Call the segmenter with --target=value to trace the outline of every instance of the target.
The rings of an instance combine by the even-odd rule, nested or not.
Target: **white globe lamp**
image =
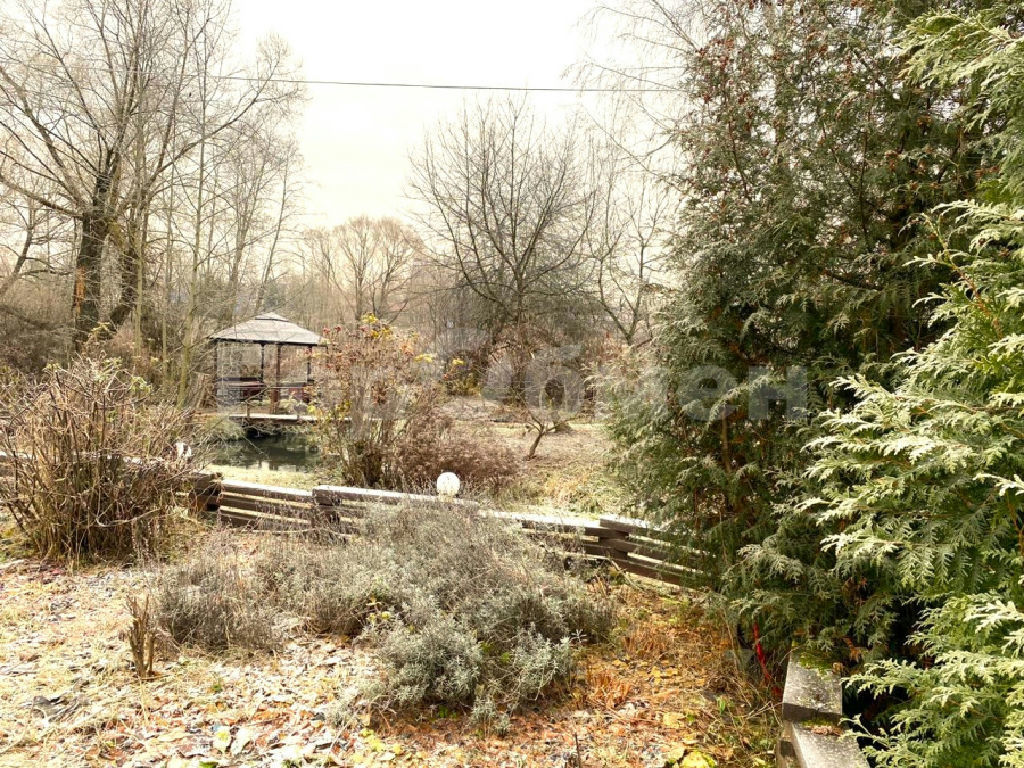
[[[451,472],[444,472],[437,478],[436,485],[438,496],[444,500],[449,501],[453,500],[459,492],[461,488],[461,482],[457,475]]]

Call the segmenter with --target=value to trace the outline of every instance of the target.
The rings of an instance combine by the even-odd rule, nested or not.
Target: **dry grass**
[[[553,433],[545,436],[533,460],[525,462],[525,471],[520,485],[499,497],[500,502],[506,505],[524,504],[546,506],[582,515],[623,514],[625,499],[622,491],[606,473],[606,463],[612,446],[602,424],[597,422],[571,423],[570,431]],[[533,438],[522,425],[490,424],[486,427],[491,430],[519,456],[525,455]]]

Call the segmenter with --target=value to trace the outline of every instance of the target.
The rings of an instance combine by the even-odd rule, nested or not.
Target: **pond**
[[[244,439],[222,440],[214,443],[211,447],[212,463],[258,470],[308,471],[316,467],[320,458],[319,450],[312,437],[297,431],[270,435],[255,435]]]

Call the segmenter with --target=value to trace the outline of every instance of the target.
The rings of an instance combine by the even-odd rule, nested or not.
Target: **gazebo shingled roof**
[[[309,346],[318,346],[323,340],[320,335],[304,328],[275,313],[263,313],[250,320],[235,325],[212,334],[208,337],[210,341],[235,342],[261,344],[275,344]]]

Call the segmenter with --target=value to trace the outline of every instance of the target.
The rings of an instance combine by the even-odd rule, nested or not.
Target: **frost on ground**
[[[124,600],[146,576],[138,570],[98,568],[74,572],[23,558],[0,563],[0,766],[261,766],[265,765],[594,766],[768,766],[774,725],[771,704],[764,704],[736,668],[730,638],[715,628],[684,596],[633,584],[605,587],[620,604],[625,623],[615,644],[586,651],[578,680],[568,699],[514,716],[507,735],[479,731],[460,715],[434,707],[416,718],[333,727],[328,720],[332,706],[375,671],[371,654],[340,639],[299,638],[275,654],[208,657],[187,649],[158,659],[156,680],[141,683],[130,668],[130,652],[121,635],[129,622]]]

